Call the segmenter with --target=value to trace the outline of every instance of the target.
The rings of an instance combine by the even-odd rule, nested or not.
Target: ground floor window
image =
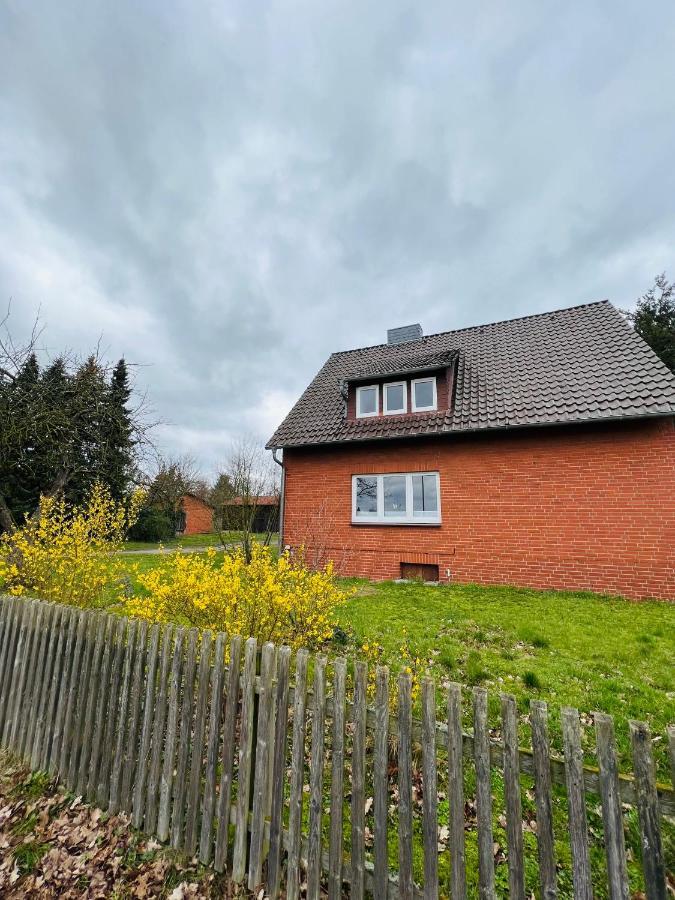
[[[441,521],[440,510],[439,477],[438,473],[400,473],[369,475],[353,475],[352,480],[352,522],[362,524],[437,524]]]

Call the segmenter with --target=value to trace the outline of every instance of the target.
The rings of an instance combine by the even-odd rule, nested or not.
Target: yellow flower
[[[294,648],[319,646],[333,634],[335,609],[348,596],[337,587],[331,570],[313,571],[284,554],[276,560],[269,548],[254,544],[251,561],[248,565],[241,549],[219,558],[214,549],[203,555],[175,553],[169,556],[164,565],[149,572],[135,572],[145,596],[131,598],[125,605],[129,612],[155,622],[175,622],[207,629],[256,637],[261,644],[267,640]]]
[[[114,501],[105,487],[95,484],[86,500],[79,506],[71,506],[62,498],[41,498],[39,515],[26,520],[25,524],[13,533],[3,535],[0,541],[0,587],[17,597],[27,592],[46,599],[69,603],[82,607],[98,606],[115,600],[122,577],[121,561],[114,553],[122,546],[127,529],[135,521],[144,497],[137,491],[127,504]]]

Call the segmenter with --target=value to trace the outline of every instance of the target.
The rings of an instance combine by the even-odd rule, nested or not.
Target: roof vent
[[[389,329],[387,330],[387,344],[399,344],[417,340],[423,337],[422,326],[418,323],[416,324]]]

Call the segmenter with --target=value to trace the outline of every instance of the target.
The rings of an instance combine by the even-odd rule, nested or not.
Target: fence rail
[[[370,893],[376,898],[498,896],[496,872],[506,866],[509,897],[525,897],[528,859],[523,832],[524,790],[533,795],[536,824],[536,870],[542,898],[571,895],[561,881],[554,807],[564,791],[565,823],[573,896],[629,897],[623,804],[637,808],[644,888],[648,900],[666,898],[666,868],[662,831],[675,814],[675,790],[656,783],[651,738],[647,724],[630,722],[634,776],[618,774],[613,720],[600,712],[594,715],[598,768],[583,766],[579,712],[562,709],[564,758],[550,753],[547,704],[534,700],[530,705],[531,750],[519,747],[517,705],[510,695],[501,695],[500,741],[491,737],[486,690],[472,688],[473,734],[462,731],[461,686],[449,684],[440,722],[435,682],[425,678],[421,691],[422,721],[413,720],[410,674],[398,675],[396,716],[389,711],[389,671],[376,669],[373,706],[369,706],[367,665],[297,653],[292,679],[290,649],[192,629],[164,626],[33,600],[6,597],[0,601],[0,742],[36,768],[54,773],[71,789],[112,812],[126,811],[135,825],[255,889],[263,885],[273,898],[284,888],[290,900],[298,898],[302,882],[309,898],[318,898],[324,885],[333,900],[347,889],[355,899]],[[588,817],[600,799],[606,883],[593,885]],[[494,834],[497,820],[505,830],[505,852],[496,861]],[[667,737],[675,782],[675,729],[671,726]],[[475,860],[467,865],[468,834],[476,833]],[[438,785],[447,786],[447,812],[440,813]],[[475,828],[466,822],[466,804],[475,806]],[[439,848],[439,829],[448,831]]]

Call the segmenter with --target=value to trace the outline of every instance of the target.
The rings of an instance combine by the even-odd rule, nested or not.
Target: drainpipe
[[[279,448],[272,448],[272,456],[274,460],[281,468],[281,485],[280,496],[279,519],[279,549],[280,553],[283,552],[284,546],[283,536],[285,496],[285,471],[283,462],[283,458],[279,459],[277,455]]]

